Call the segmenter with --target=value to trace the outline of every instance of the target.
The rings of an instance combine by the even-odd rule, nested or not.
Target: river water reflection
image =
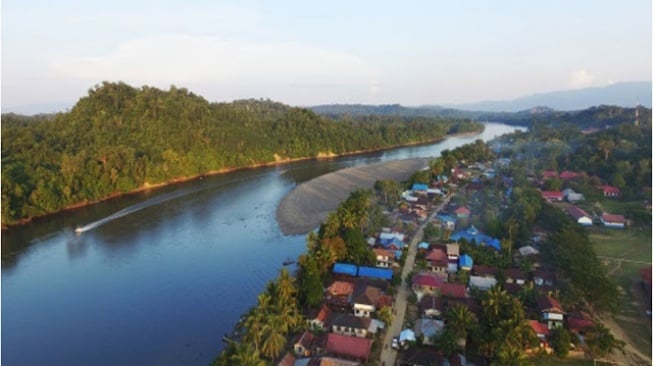
[[[273,279],[287,257],[296,257],[305,250],[304,236],[283,236],[275,220],[275,210],[282,197],[298,184],[329,172],[352,166],[406,158],[436,156],[444,149],[451,149],[479,138],[486,140],[516,130],[511,126],[489,123],[481,135],[451,138],[435,144],[402,148],[385,152],[317,161],[305,161],[282,166],[256,169],[209,177],[134,195],[59,214],[2,232],[2,363],[8,365],[206,365],[223,349],[222,335],[230,331],[240,315],[255,303],[257,295],[269,280]],[[77,235],[73,232],[76,227],[100,221],[101,225]],[[125,214],[110,220],[102,220],[122,210]]]

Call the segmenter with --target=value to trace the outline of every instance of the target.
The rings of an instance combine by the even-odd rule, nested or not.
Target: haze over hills
[[[445,107],[473,111],[498,112],[516,112],[526,110],[538,106],[543,106],[558,110],[579,110],[600,105],[615,105],[623,107],[633,107],[639,104],[651,109],[652,89],[652,81],[639,81],[637,82],[621,82],[602,87],[594,87],[572,90],[566,90],[535,94],[507,101],[483,101],[475,103],[455,104],[442,105]]]

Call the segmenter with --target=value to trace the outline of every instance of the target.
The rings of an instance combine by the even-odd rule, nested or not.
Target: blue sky
[[[71,106],[93,86],[104,80],[123,81],[135,86],[150,85],[167,89],[172,84],[189,89],[213,102],[246,98],[267,98],[293,105],[336,103],[400,103],[406,105],[461,103],[488,100],[509,99],[540,92],[607,85],[618,81],[651,81],[651,0],[605,1],[392,1],[230,1],[94,1],[6,0],[2,2],[2,108],[5,112],[26,105],[37,105],[44,113],[54,106]]]

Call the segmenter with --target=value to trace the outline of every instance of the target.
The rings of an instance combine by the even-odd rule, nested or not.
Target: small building
[[[469,287],[471,288],[475,288],[481,291],[486,291],[488,290],[497,284],[497,280],[496,279],[492,277],[488,277],[470,276],[469,279]]]
[[[623,215],[619,215],[606,213],[601,214],[601,221],[603,225],[607,228],[617,228],[622,229],[626,227],[627,221]]]
[[[425,251],[429,249],[430,248],[430,244],[426,242],[420,242],[417,247],[419,251]]]
[[[429,269],[433,272],[437,272],[446,273],[448,269],[449,260],[447,254],[444,249],[438,248],[434,248],[426,254],[425,258],[428,263]]]
[[[469,218],[469,217],[471,214],[471,212],[467,207],[463,206],[461,207],[460,207],[454,211],[455,214],[458,219],[464,219]]]
[[[333,333],[362,338],[366,338],[368,334],[368,330],[372,320],[369,318],[355,316],[351,314],[335,313],[331,322],[331,329]]]
[[[296,361],[296,357],[292,354],[293,353],[287,352],[281,360],[277,364],[277,366],[294,366]]]
[[[412,279],[412,289],[417,293],[419,298],[424,294],[434,294],[441,287],[443,283],[443,279],[435,274],[429,273],[419,273],[414,275]]]
[[[549,329],[554,329],[554,328],[563,326],[564,322],[565,311],[557,300],[549,296],[538,296],[537,299],[538,310],[540,311],[542,319]]]
[[[498,269],[495,267],[490,266],[486,265],[475,265],[472,270],[472,273],[476,276],[486,278],[496,278],[497,272],[498,274]]]
[[[310,327],[313,329],[325,330],[325,329],[329,328],[332,312],[330,308],[326,305],[322,305],[322,306],[316,314],[312,316],[309,322]]]
[[[420,315],[421,313],[424,317],[433,318],[441,318],[445,311],[445,303],[444,299],[440,297],[435,295],[428,294],[423,296],[419,303]]]
[[[505,283],[510,284],[524,285],[526,282],[527,278],[523,271],[521,269],[517,268],[509,268],[504,270]]]
[[[352,301],[352,297],[354,292],[354,284],[350,282],[344,281],[340,281],[336,280],[326,289],[325,293],[325,297],[324,301],[335,309],[339,309],[343,311],[351,308]]]
[[[540,323],[539,321],[535,320],[528,320],[529,324],[538,338],[540,342],[540,347],[546,347],[548,343],[547,344],[547,339],[550,334],[550,331],[546,324]]]
[[[620,197],[621,195],[620,189],[617,187],[606,185],[598,187],[602,190],[604,197]]]
[[[295,343],[294,342],[293,349],[295,354],[304,357],[310,357],[314,353],[316,346],[317,339],[313,333],[309,331],[305,331]]]
[[[423,336],[423,345],[431,345],[435,344],[435,337],[443,331],[445,326],[443,320],[438,320],[426,318],[422,318],[415,321],[414,332],[416,337]]]
[[[594,325],[592,318],[586,312],[580,311],[575,311],[567,314],[567,326],[570,332],[577,334],[585,334],[586,331]]]
[[[558,175],[556,171],[550,170],[546,170],[542,172],[542,179],[545,180],[558,178]]]
[[[564,197],[568,202],[573,203],[584,200],[584,196],[582,193],[578,193],[573,190],[574,189],[568,188],[562,191]]]
[[[372,346],[372,339],[354,337],[332,333],[328,333],[326,341],[326,352],[330,355],[337,357],[342,357],[359,361],[366,363],[369,359]]]
[[[357,276],[358,267],[357,266],[353,264],[341,263],[335,263],[333,267],[333,274],[336,275],[342,275],[346,276],[355,277]]]
[[[560,172],[559,178],[563,180],[573,180],[585,176],[585,173],[581,172],[569,171],[566,170],[561,173]]]
[[[518,250],[520,255],[523,257],[531,256],[535,255],[539,255],[539,251],[535,248],[532,246],[528,245],[526,246],[520,247]]]
[[[376,260],[376,266],[383,268],[388,268],[392,267],[395,261],[395,251],[391,250],[376,248],[372,250],[375,252]]]
[[[413,194],[414,193],[419,193],[426,194],[428,189],[428,184],[414,183],[412,187]]]
[[[444,298],[451,299],[467,299],[467,291],[465,285],[460,283],[447,283],[449,282],[441,284],[443,285],[440,288],[440,296]]]
[[[564,196],[562,192],[558,191],[541,191],[541,194],[542,198],[550,202],[559,202],[563,200]]]
[[[464,230],[455,233],[450,236],[450,239],[454,241],[459,241],[464,239],[470,243],[475,243],[475,245],[484,245],[489,246],[498,251],[502,250],[501,249],[501,244],[499,239],[493,238],[489,236],[482,233],[473,225],[468,228]]]
[[[463,254],[463,255],[459,257],[459,268],[462,270],[471,270],[473,266],[473,261],[472,257],[466,254]]]
[[[394,272],[390,269],[373,267],[361,266],[358,269],[358,277],[387,280],[391,280]]]
[[[372,313],[376,312],[377,305],[382,297],[382,292],[379,288],[372,286],[368,285],[364,285],[357,289],[353,299],[353,307],[354,315],[361,317],[370,317]]]
[[[566,208],[566,212],[579,224],[583,226],[591,226],[593,223],[591,216],[586,212],[582,209],[576,206],[571,205]]]
[[[556,278],[555,273],[549,270],[543,269],[536,269],[533,274],[533,281],[536,286],[553,286],[555,282]]]

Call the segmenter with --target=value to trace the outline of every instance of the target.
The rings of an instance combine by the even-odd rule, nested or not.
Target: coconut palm
[[[447,323],[447,327],[451,329],[453,333],[457,338],[457,343],[464,348],[466,344],[466,340],[467,336],[476,322],[476,316],[470,311],[468,307],[460,304],[457,304],[445,314],[445,319]]]
[[[230,364],[235,364],[243,366],[265,366],[266,362],[260,358],[260,354],[257,350],[253,349],[250,344],[244,342],[237,345],[235,352],[230,358]]]
[[[261,349],[261,353],[266,357],[273,359],[279,356],[279,355],[284,348],[287,341],[286,334],[283,330],[287,327],[282,318],[277,313],[268,318],[266,323],[262,329],[262,338],[263,340]]]

